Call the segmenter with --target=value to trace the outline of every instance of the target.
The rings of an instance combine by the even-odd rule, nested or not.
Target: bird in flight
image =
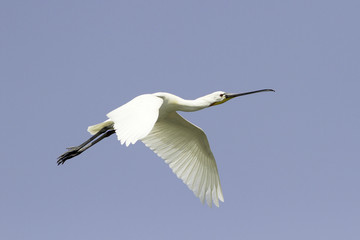
[[[172,170],[194,193],[200,199],[203,204],[205,200],[211,208],[212,202],[219,208],[219,200],[223,202],[224,200],[216,163],[207,138],[203,130],[181,117],[176,111],[190,112],[221,104],[236,97],[262,92],[275,91],[271,89],[263,89],[255,91],[235,94],[218,91],[193,100],[186,100],[172,94],[163,92],[141,95],[107,114],[108,119],[101,123],[88,127],[88,132],[93,135],[86,141],[78,146],[67,148],[69,150],[57,158],[57,165],[63,164],[68,160],[82,153],[100,141],[116,133],[118,140],[127,146],[135,143],[140,140],[166,162]]]

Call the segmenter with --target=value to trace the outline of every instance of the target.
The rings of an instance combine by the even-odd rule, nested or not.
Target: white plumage
[[[115,132],[119,141],[127,146],[135,143],[140,140],[166,162],[172,170],[194,193],[204,203],[205,200],[210,207],[213,203],[219,207],[219,200],[224,202],[217,166],[209,145],[208,140],[203,130],[181,117],[176,111],[196,111],[208,107],[223,103],[232,98],[253,93],[274,90],[268,89],[264,89],[256,91],[238,94],[230,94],[220,91],[199,98],[194,100],[185,100],[172,94],[166,93],[145,94],[137,97],[120,107],[107,114],[108,119],[102,123],[89,127],[88,130],[94,136],[84,143],[77,147],[69,148],[69,151],[59,157],[58,164],[63,164],[66,160],[75,156],[81,153],[102,139],[109,136]]]
[[[145,94],[137,97],[120,107],[107,114],[108,119],[106,123],[113,122],[117,137],[120,142],[128,146],[135,143],[140,140],[166,162],[177,176],[187,185],[202,202],[206,200],[208,205],[211,207],[213,200],[216,206],[219,206],[219,200],[224,201],[217,168],[215,160],[210,148],[206,135],[202,130],[186,120],[176,113],[175,108],[183,100],[171,94],[163,93]],[[168,104],[163,105],[164,101]]]
[[[159,109],[163,103],[162,99],[149,94],[140,95],[129,102],[107,114],[107,116],[114,124],[114,128],[119,141],[127,146],[131,143],[131,144],[135,144],[139,140],[143,138],[149,134],[158,118],[159,114]]]
[[[219,206],[219,200],[224,201],[217,168],[215,160],[210,148],[206,135],[202,130],[184,119],[178,113],[174,112],[168,115],[167,118],[157,121],[151,132],[146,137],[142,139],[146,146],[158,154],[159,157],[163,158],[177,176],[193,191],[196,196],[200,198],[203,203],[206,198],[209,207],[214,200],[215,206]]]

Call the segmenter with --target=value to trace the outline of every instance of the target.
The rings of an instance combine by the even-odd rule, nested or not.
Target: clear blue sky
[[[0,77],[1,81],[0,100],[2,115],[0,182],[0,239],[12,240],[73,239],[231,239],[269,240],[338,239],[360,239],[360,163],[359,158],[360,116],[359,99],[360,79],[360,1],[279,1],[13,1],[3,0],[0,4]],[[107,113],[140,94],[164,91],[191,99],[219,90],[235,93],[263,88],[274,88],[277,92],[246,96],[199,112],[182,114],[190,121],[203,128],[207,135],[218,165],[225,201],[219,208],[202,205],[189,189],[174,175],[166,164],[140,142],[130,147],[121,146],[115,137],[105,140],[87,152],[61,166],[56,166],[56,159],[67,147],[79,144],[88,137],[87,126],[103,121]]]

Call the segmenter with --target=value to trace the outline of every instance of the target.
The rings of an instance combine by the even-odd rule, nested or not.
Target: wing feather
[[[114,129],[116,130],[116,134],[119,141],[127,146],[134,143],[149,134],[158,118],[159,114],[159,109],[163,103],[163,99],[155,96],[151,94],[145,94],[137,97],[127,103],[107,114],[107,116],[110,120],[114,122]]]
[[[203,204],[205,200],[210,207],[213,201],[216,206],[219,206],[219,200],[224,201],[218,172],[215,160],[210,148],[206,135],[201,129],[184,119],[178,114],[174,112],[165,117],[158,120],[149,134],[141,138],[144,144],[165,160],[173,171],[194,193],[200,199]]]

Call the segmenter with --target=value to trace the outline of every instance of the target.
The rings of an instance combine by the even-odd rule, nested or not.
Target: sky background
[[[360,1],[307,0],[303,1],[195,1],[18,1],[2,0],[0,4],[0,97],[2,136],[0,142],[0,239],[12,240],[73,239],[285,239],[356,239],[360,238],[360,163],[359,159],[360,87]],[[166,91],[190,100],[218,90],[229,92],[242,92],[272,87],[276,92],[245,96],[215,107],[182,115],[205,131],[217,162],[225,200],[219,208],[203,205],[162,160],[140,142],[127,148],[119,143],[114,136],[61,166],[56,166],[56,159],[67,147],[77,145],[89,137],[86,128],[104,120],[107,113],[140,94]]]

